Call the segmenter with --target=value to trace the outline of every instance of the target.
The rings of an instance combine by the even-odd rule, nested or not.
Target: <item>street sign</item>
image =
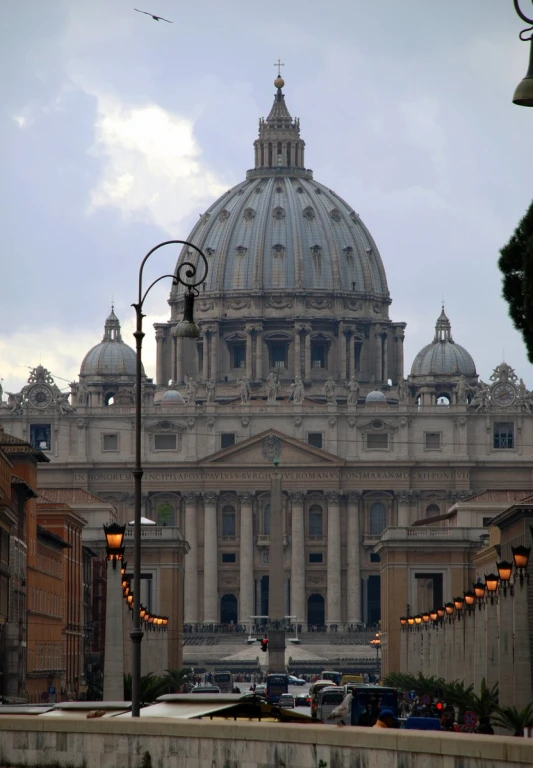
[[[408,699],[409,701],[413,701],[416,697],[416,694],[414,690],[412,690],[408,692]]]
[[[478,718],[475,712],[471,711],[466,711],[464,714],[464,724],[469,727],[475,727],[478,723]]]
[[[53,686],[49,686],[48,689],[48,694],[51,695],[55,695],[56,693],[56,688]]]

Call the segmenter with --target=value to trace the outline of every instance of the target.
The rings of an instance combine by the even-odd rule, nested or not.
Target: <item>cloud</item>
[[[17,124],[20,129],[23,129],[28,127],[32,124],[33,120],[31,119],[29,115],[23,114],[16,114],[11,116],[12,120]]]
[[[110,94],[96,93],[97,102],[96,139],[91,152],[102,160],[101,173],[96,186],[91,193],[91,210],[107,207],[117,208],[126,218],[133,218],[155,224],[172,234],[178,230],[181,221],[195,211],[202,210],[228,188],[202,160],[202,152],[194,132],[194,120],[175,114],[153,103],[138,105],[128,104]]]

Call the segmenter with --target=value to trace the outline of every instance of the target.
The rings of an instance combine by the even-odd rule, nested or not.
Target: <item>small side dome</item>
[[[435,326],[435,334],[433,342],[427,345],[416,355],[411,368],[411,376],[421,378],[444,377],[456,377],[463,375],[468,378],[477,377],[477,374],[474,361],[468,351],[454,341],[451,334],[451,324],[445,313],[443,308]]]
[[[185,404],[185,400],[179,392],[175,390],[168,390],[161,399],[161,403],[168,404]]]
[[[133,348],[124,343],[121,336],[120,323],[112,308],[111,312],[106,321],[102,342],[93,347],[85,356],[82,362],[80,370],[80,377],[90,378],[97,377],[113,378],[126,376],[135,378],[136,366],[136,353]],[[141,374],[144,375],[144,369]]]
[[[386,403],[386,397],[384,393],[378,390],[374,390],[376,391],[372,391],[366,396],[365,403]]]

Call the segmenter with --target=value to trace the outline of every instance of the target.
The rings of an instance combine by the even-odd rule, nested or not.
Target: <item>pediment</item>
[[[154,433],[182,433],[186,431],[186,427],[184,425],[174,422],[170,420],[160,420],[150,425],[147,425],[145,429],[147,432]]]
[[[328,467],[334,468],[344,465],[344,461],[324,450],[320,449],[271,429],[215,453],[203,460],[202,464],[217,464],[247,466],[272,466],[277,452],[280,466],[291,466],[298,465]]]

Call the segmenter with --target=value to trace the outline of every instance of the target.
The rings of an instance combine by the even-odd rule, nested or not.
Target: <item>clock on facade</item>
[[[28,401],[33,407],[42,408],[48,407],[52,403],[53,397],[52,390],[47,385],[38,384],[32,388],[28,394]]]
[[[517,397],[516,390],[512,384],[508,382],[500,382],[494,386],[491,392],[491,397],[496,404],[502,406],[508,406],[513,404]]]

